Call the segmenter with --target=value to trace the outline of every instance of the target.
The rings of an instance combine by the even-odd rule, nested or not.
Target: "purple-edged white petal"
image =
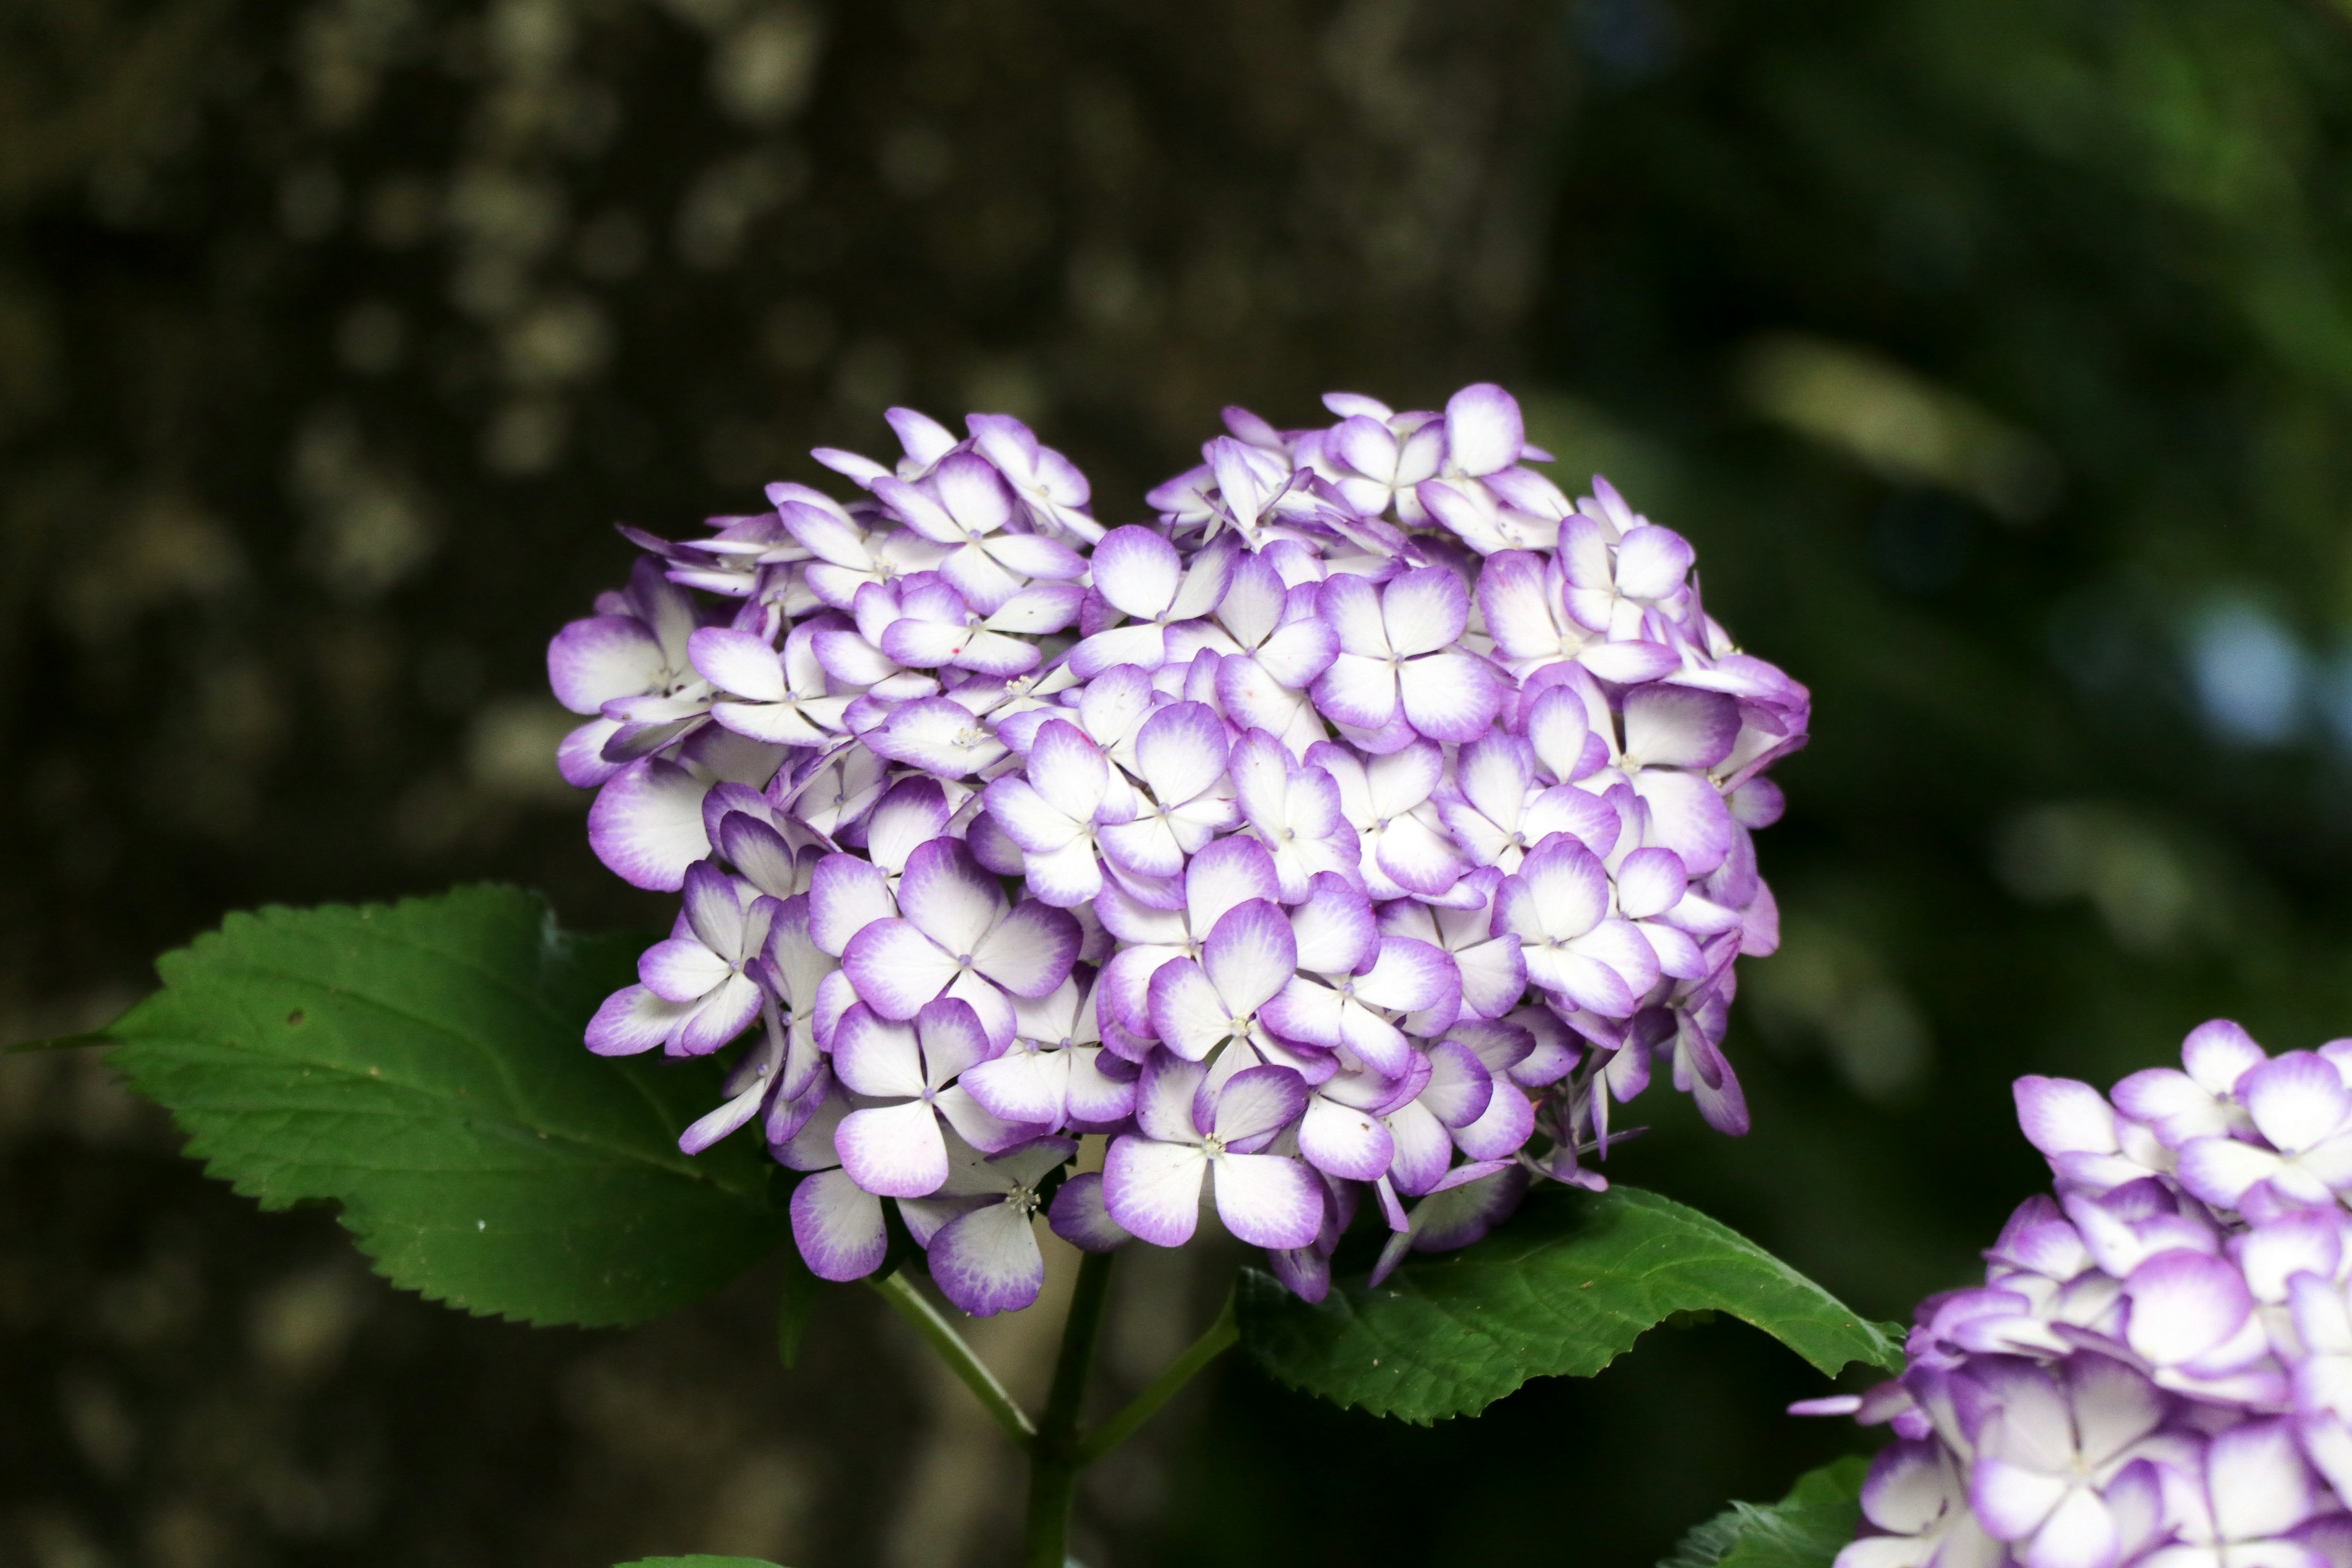
[[[827,1280],[846,1281],[867,1276],[881,1265],[887,1249],[887,1231],[878,1198],[858,1187],[845,1171],[830,1170],[806,1176],[795,1186],[789,1206],[795,1243],[812,1272]]]
[[[1624,695],[1625,752],[1629,760],[1642,766],[1666,766],[1709,769],[1729,755],[1740,728],[1738,704],[1730,696],[1671,685],[1650,685],[1636,688]]]
[[[1155,1035],[1177,1056],[1193,1063],[1203,1059],[1210,1051],[1234,1036],[1236,1016],[1200,964],[1190,959],[1178,959],[1160,966],[1150,978],[1148,991],[1150,1025]]]
[[[853,1110],[835,1131],[835,1143],[844,1169],[860,1188],[881,1196],[924,1197],[945,1183],[950,1168],[948,1150],[930,1103],[918,1100],[893,1106]]]
[[[972,967],[1014,996],[1033,999],[1048,995],[1067,978],[1079,952],[1083,934],[1076,920],[1066,910],[1036,900],[1024,900],[990,928],[971,951]]]
[[[1448,568],[1430,567],[1405,572],[1391,581],[1381,592],[1381,612],[1386,640],[1394,655],[1409,658],[1450,647],[1458,643],[1467,625],[1469,595],[1463,580]]]
[[[2174,1250],[2158,1255],[2133,1271],[2124,1289],[2131,1305],[2126,1337],[2134,1351],[2160,1366],[2186,1363],[2228,1342],[2246,1322],[2254,1306],[2240,1270],[2224,1260],[2185,1250]]]
[[[859,997],[883,1017],[895,1020],[909,1019],[964,972],[958,960],[905,919],[878,921],[865,927],[847,943],[843,954],[843,968]]]
[[[982,942],[1006,911],[1003,897],[994,879],[982,871],[961,841],[940,837],[919,847],[909,857],[898,889],[899,912],[943,949],[960,958],[974,955]]]
[[[1393,1139],[1386,1125],[1371,1113],[1318,1096],[1309,1103],[1299,1126],[1298,1140],[1301,1155],[1319,1169],[1345,1180],[1375,1181],[1390,1167],[1394,1152]]]
[[[2021,1127],[2027,1140],[2044,1154],[2053,1157],[2073,1152],[2112,1153],[2118,1148],[2113,1110],[2104,1097],[2089,1085],[2076,1080],[2029,1075],[2018,1079],[2012,1089]]]
[[[2237,1083],[2235,1093],[2263,1138],[2283,1152],[2300,1153],[2338,1131],[2352,1110],[2352,1096],[2334,1065],[2311,1052],[2284,1053],[2245,1073]]]
[[[1234,1074],[1219,1093],[1213,1121],[1213,1132],[1226,1146],[1252,1152],[1297,1119],[1307,1103],[1307,1089],[1298,1074],[1286,1068],[1256,1066]]]
[[[1037,1300],[1045,1272],[1029,1212],[1012,1203],[990,1203],[948,1222],[933,1237],[927,1252],[927,1270],[948,1300],[978,1318],[1025,1308]]]
[[[1321,1229],[1324,1211],[1322,1188],[1304,1164],[1289,1157],[1265,1154],[1224,1154],[1214,1161],[1214,1195],[1219,1216],[1231,1233],[1244,1242],[1269,1248],[1303,1247],[1313,1242]]]
[[[1090,563],[1095,590],[1120,612],[1141,620],[1153,620],[1163,615],[1174,602],[1182,575],[1182,563],[1176,549],[1154,530],[1136,524],[1110,530],[1094,547]]]
[[[605,702],[657,689],[671,674],[662,647],[644,624],[632,616],[601,616],[570,623],[551,641],[548,652],[549,679],[558,700],[569,710],[584,716],[600,713]]]
[[[1737,829],[1720,794],[1711,781],[1702,774],[1647,768],[1633,777],[1633,788],[1649,808],[1653,839],[1679,855],[1692,877],[1704,877],[1723,864],[1731,848]]]
[[[1504,691],[1492,668],[1469,653],[1445,652],[1407,661],[1396,673],[1403,715],[1416,732],[1433,739],[1457,742],[1473,741],[1487,731],[1501,705]],[[1341,714],[1333,714],[1343,722],[1354,722]]]
[[[711,952],[702,942],[689,937],[667,939],[650,947],[638,960],[640,982],[659,999],[675,1003],[695,1003],[718,987],[733,971],[729,961]]]
[[[1236,906],[1220,918],[1204,944],[1202,966],[1234,1017],[1247,1017],[1274,997],[1288,983],[1297,967],[1297,951],[1291,923],[1276,905],[1257,899]]]
[[[2183,1066],[2191,1079],[2214,1095],[2230,1094],[2242,1076],[2268,1058],[2265,1053],[2242,1026],[2231,1020],[2216,1018],[2196,1027],[2185,1037],[2182,1048]]]
[[[835,1078],[855,1093],[874,1097],[908,1099],[920,1097],[928,1087],[915,1030],[908,1025],[883,1020],[866,1006],[855,1006],[837,1022],[831,1048]]]
[[[1389,723],[1398,711],[1398,670],[1384,655],[1377,658],[1341,653],[1316,680],[1311,689],[1317,709],[1338,722],[1354,729],[1375,731]],[[1438,682],[1432,688],[1439,708],[1445,709],[1448,691],[1457,698],[1463,695],[1463,689],[1447,689]]]
[[[1523,418],[1517,400],[1500,386],[1482,382],[1461,389],[1449,399],[1444,419],[1445,456],[1452,468],[1465,475],[1481,478],[1517,463],[1526,443]]]
[[[676,891],[682,888],[688,867],[708,856],[710,849],[701,809],[709,787],[680,765],[660,758],[646,758],[627,765],[601,787],[588,818],[590,844],[601,861],[630,885],[651,890]]]
[[[838,957],[855,936],[873,923],[896,918],[898,910],[881,870],[869,862],[845,854],[833,854],[821,858],[811,875],[809,921],[811,938],[822,951]]]
[[[695,1003],[667,1001],[641,984],[617,990],[602,1004],[586,1028],[585,1042],[592,1053],[607,1056],[634,1055],[663,1046],[692,1012]]]
[[[1132,1235],[1160,1247],[1179,1247],[1190,1240],[1197,1226],[1199,1207],[1209,1164],[1208,1153],[1197,1144],[1160,1142],[1137,1134],[1125,1134],[1110,1142],[1103,1173],[1104,1203],[1112,1220]]]
[[[782,702],[789,696],[782,659],[771,643],[748,632],[716,626],[698,629],[689,639],[689,656],[697,672],[720,690],[757,702]]]

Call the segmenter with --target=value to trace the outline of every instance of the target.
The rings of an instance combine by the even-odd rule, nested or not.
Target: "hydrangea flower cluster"
[[[1360,1203],[1375,1203],[1391,1237],[1380,1264],[1475,1239],[1538,1177],[1599,1187],[1612,1116],[1662,1065],[1719,1128],[1744,1131],[1747,1110],[1720,1047],[1738,955],[1772,951],[1779,923],[1749,837],[1782,809],[1762,770],[1806,739],[1806,689],[1737,647],[1702,609],[1688,542],[1633,511],[1604,480],[1574,503],[1533,468],[1517,404],[1498,386],[1468,386],[1437,414],[1332,395],[1329,426],[1286,432],[1235,408],[1197,467],[1150,493],[1156,521],[1105,529],[1080,471],[1012,417],[972,415],[963,437],[914,411],[889,413],[904,453],[891,465],[829,448],[814,455],[861,492],[845,503],[798,483],[769,487],[770,509],[679,542],[624,530],[646,552],[631,581],[551,645],[555,693],[586,720],[561,749],[566,778],[597,790],[589,835],[604,863],[636,887],[682,892],[683,912],[587,1030],[593,1051],[705,1056],[746,1037],[722,1104],[684,1135],[689,1152],[756,1121],[775,1158],[805,1174],[791,1203],[799,1247],[819,1276],[858,1279],[884,1262],[888,1200],[947,1296],[977,1315],[1028,1305],[1043,1280],[1032,1215],[1082,1248],[1186,1242],[1203,1202],[1307,1299],[1327,1289],[1333,1247]],[[1101,1169],[1072,1174],[1085,1134],[1108,1136]]]
[[[2352,1039],[2270,1058],[2237,1024],[2217,1019],[2186,1037],[2182,1070],[2152,1068],[2124,1079],[2106,1098],[2082,1082],[2029,1076],[2015,1087],[2021,1122],[2054,1173],[2056,1195],[2029,1198],[1989,1250],[1986,1285],[1931,1298],[1918,1309],[1904,1376],[1859,1397],[1806,1402],[1796,1410],[1892,1423],[1896,1440],[1874,1461],[1862,1497],[1866,1532],[1838,1557],[1839,1568],[2347,1568],[2352,1555]]]

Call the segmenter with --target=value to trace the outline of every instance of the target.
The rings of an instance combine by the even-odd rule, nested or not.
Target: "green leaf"
[[[583,1026],[604,994],[631,980],[635,942],[566,936],[537,897],[508,887],[474,887],[401,904],[242,913],[159,963],[164,986],[107,1030],[132,1087],[170,1108],[208,1170],[273,1210],[306,1200],[334,1199],[361,1247],[393,1282],[467,1310],[541,1323],[617,1324],[640,1321],[711,1293],[773,1247],[789,1230],[788,1216],[767,1199],[769,1163],[754,1140],[732,1139],[698,1158],[677,1151],[679,1131],[719,1101],[721,1069],[715,1061],[604,1060],[583,1047]]]
[[[1677,1312],[1720,1310],[1771,1333],[1826,1373],[1856,1361],[1899,1370],[1900,1345],[1790,1267],[1703,1214],[1657,1195],[1621,1185],[1599,1195],[1553,1186],[1533,1194],[1512,1219],[1484,1240],[1456,1252],[1412,1258],[1378,1289],[1338,1283],[1320,1305],[1299,1301],[1263,1271],[1245,1270],[1237,1303],[1243,1340],[1262,1367],[1280,1383],[1340,1403],[1420,1424],[1476,1412],[1537,1376],[1597,1374],[1650,1328]]]
[[[630,1563],[621,1564],[617,1568],[779,1568],[774,1564],[744,1557],[695,1554],[689,1555],[643,1559]]]
[[[779,1305],[777,1345],[781,1364],[788,1371],[795,1367],[809,1319],[825,1285],[808,1267],[796,1247],[783,1247],[785,1275]]]
[[[1658,1568],[1828,1568],[1841,1549],[1854,1539],[1860,1518],[1860,1491],[1871,1461],[1851,1456],[1804,1475],[1780,1502],[1769,1508],[1739,1501],[1687,1533]]]

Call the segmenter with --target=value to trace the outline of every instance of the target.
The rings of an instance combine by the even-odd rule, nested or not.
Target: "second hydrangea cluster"
[[[646,552],[630,584],[553,639],[549,668],[559,698],[587,719],[562,750],[566,777],[597,790],[590,837],[604,864],[635,886],[683,892],[677,922],[590,1026],[593,1050],[700,1056],[735,1045],[726,1102],[686,1133],[689,1152],[751,1124],[800,1181],[792,1214],[802,1253],[822,1277],[856,1279],[884,1262],[890,1202],[947,1296],[975,1314],[1026,1306],[1044,1278],[1032,1215],[1083,1248],[1189,1240],[1203,1203],[1309,1300],[1328,1289],[1332,1250],[1360,1205],[1374,1204],[1391,1237],[1379,1266],[1482,1236],[1538,1177],[1599,1186],[1612,1111],[1663,1069],[1725,1131],[1746,1129],[1738,1083],[1719,1050],[1738,956],[1773,949],[1778,919],[1749,839],[1782,805],[1761,770],[1805,741],[1809,694],[1773,666],[1741,653],[1701,607],[1689,543],[1633,511],[1604,480],[1575,502],[1536,470],[1515,400],[1479,384],[1428,413],[1333,395],[1330,426],[1284,431],[1235,409],[1197,468],[1150,493],[1156,521],[1105,529],[1082,473],[1009,416],[973,415],[962,437],[910,410],[889,416],[905,451],[892,465],[821,448],[855,497],[775,484],[769,510],[678,542],[628,531]],[[1101,1169],[1071,1173],[1084,1135],[1108,1135]]]
[[[2352,1040],[2271,1057],[2236,1024],[2217,1019],[2187,1036],[2181,1067],[2134,1073],[2105,1097],[2084,1082],[2029,1077],[2016,1086],[2025,1135],[2049,1158],[2057,1191],[2020,1206],[1990,1252],[1985,1286],[1931,1298],[1919,1308],[1905,1376],[1861,1397],[1811,1402],[1798,1409],[1892,1424],[1897,1439],[1876,1459],[1862,1497],[1867,1531],[1838,1557],[1839,1568],[2347,1568],[2352,1553]]]

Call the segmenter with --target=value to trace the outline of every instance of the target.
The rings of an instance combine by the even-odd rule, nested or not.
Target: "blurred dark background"
[[[1016,411],[1088,467],[1106,521],[1129,521],[1234,401],[1300,424],[1329,386],[1428,405],[1473,377],[1513,384],[1571,488],[1597,467],[1698,544],[1711,609],[1816,689],[1815,746],[1782,770],[1793,807],[1762,848],[1788,919],[1784,952],[1748,965],[1733,1039],[1759,1130],[1723,1141],[1662,1097],[1617,1170],[1737,1223],[1879,1317],[1958,1279],[2040,1172],[2011,1124],[2006,1080],[2024,1069],[2114,1079],[2225,1012],[2283,1048],[2352,1027],[2352,12],[2328,0],[5,0],[0,37],[0,1033],[22,1038],[100,1024],[149,984],[151,958],[243,904],[392,896],[490,876],[540,885],[583,928],[649,914],[594,864],[549,755],[565,721],[541,689],[544,638],[625,570],[616,518],[674,532],[814,469],[809,445],[886,447],[885,405]],[[775,1366],[771,1276],[635,1334],[541,1332],[443,1313],[374,1281],[323,1213],[263,1216],[177,1158],[173,1132],[83,1055],[0,1064],[0,1563],[35,1568],[597,1568],[649,1549],[751,1552],[808,1568],[1003,1562],[1018,1484],[994,1436],[854,1290],[824,1304],[802,1372]],[[1819,1381],[1759,1335],[1720,1325],[1661,1332],[1597,1381],[1531,1387],[1474,1424],[1395,1428],[1286,1396],[1237,1364],[1094,1481],[1079,1534],[1089,1564],[1643,1564],[1727,1496],[1767,1498],[1854,1436],[1777,1413]],[[1220,1282],[1189,1254],[1129,1263],[1108,1379],[1144,1377],[1212,1310]],[[992,1352],[1035,1375],[1045,1314],[991,1326]]]

